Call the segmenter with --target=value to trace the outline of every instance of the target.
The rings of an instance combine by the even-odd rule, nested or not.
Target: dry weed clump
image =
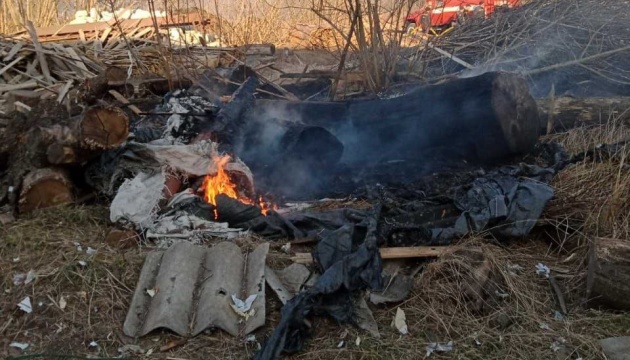
[[[547,96],[553,84],[557,94],[569,91],[585,90],[606,92],[612,89],[627,89],[630,79],[630,68],[626,59],[630,50],[629,41],[630,33],[626,24],[630,23],[630,2],[610,0],[538,0],[526,2],[522,7],[495,13],[489,20],[467,22],[445,35],[430,39],[430,43],[472,65],[472,69],[463,68],[460,64],[434,51],[429,47],[419,47],[410,67],[422,78],[438,80],[446,75],[462,72],[465,76],[472,76],[488,71],[496,70],[522,73],[529,78],[533,94],[540,97]]]
[[[619,118],[612,119],[606,124],[596,127],[574,129],[565,133],[548,136],[545,140],[558,142],[564,146],[570,154],[574,155],[597,148],[601,144],[619,144],[609,153],[599,155],[596,150],[592,156],[586,156],[584,160],[569,166],[558,174],[552,184],[556,190],[556,197],[551,200],[543,217],[556,227],[559,233],[578,238],[576,246],[584,245],[583,241],[593,237],[630,238],[630,142],[630,127]]]
[[[414,295],[399,306],[404,309],[412,336],[422,338],[413,340],[420,351],[430,342],[454,342],[457,354],[447,354],[449,358],[482,359],[557,359],[599,358],[599,348],[593,336],[608,329],[577,328],[576,323],[585,323],[585,317],[595,316],[581,310],[578,303],[569,303],[569,314],[561,319],[556,317],[555,313],[559,308],[548,280],[536,274],[536,264],[543,263],[551,268],[560,270],[560,260],[548,254],[546,245],[542,242],[528,242],[509,245],[509,249],[489,244],[484,240],[472,240],[465,242],[459,250],[428,265],[418,278]],[[580,289],[572,285],[580,274],[571,270],[560,283],[567,299],[580,298]]]

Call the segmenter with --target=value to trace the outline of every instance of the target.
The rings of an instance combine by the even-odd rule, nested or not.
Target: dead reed
[[[468,76],[491,70],[499,70],[520,72],[535,80],[561,81],[569,78],[575,83],[596,79],[603,79],[619,86],[630,84],[630,68],[625,60],[630,53],[628,25],[630,21],[630,8],[628,3],[611,0],[598,1],[592,0],[544,0],[540,1],[530,1],[522,7],[496,13],[487,21],[469,21],[446,35],[432,38],[429,43],[442,49],[473,65],[474,69],[462,72]],[[426,47],[420,47],[409,57],[413,68],[424,78],[430,79],[461,71],[463,67],[448,58]],[[552,72],[556,75],[552,79],[546,79],[545,75]]]
[[[587,239],[594,237],[630,238],[630,145],[624,143],[612,154],[608,154],[602,159],[595,157],[588,157],[582,161],[569,166],[558,174],[552,184],[556,190],[556,196],[550,203],[545,213],[545,218],[558,227],[558,231],[575,237],[577,246],[584,245]],[[630,128],[621,114],[601,126],[578,128],[565,133],[548,136],[545,140],[559,142],[573,155],[596,148],[599,144],[613,144],[630,140]]]

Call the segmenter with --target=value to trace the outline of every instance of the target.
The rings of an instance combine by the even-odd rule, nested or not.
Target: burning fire
[[[213,159],[217,167],[217,171],[216,175],[207,175],[204,179],[202,186],[205,201],[213,205],[217,206],[216,198],[219,194],[223,194],[229,197],[248,205],[254,205],[254,202],[250,199],[239,195],[236,185],[225,170],[225,167],[232,158],[228,155],[225,156],[217,157]],[[268,211],[276,207],[269,205],[261,195],[258,199],[256,206],[260,208],[263,215],[267,215]],[[215,218],[218,218],[217,210],[215,208]]]

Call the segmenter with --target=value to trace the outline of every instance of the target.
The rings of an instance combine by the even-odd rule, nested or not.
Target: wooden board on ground
[[[453,249],[449,246],[436,247],[424,246],[419,246],[417,247],[403,247],[381,248],[380,252],[382,259],[392,259],[415,258],[425,258],[438,257]],[[309,264],[313,262],[311,253],[297,253],[290,259],[296,263],[305,264]]]

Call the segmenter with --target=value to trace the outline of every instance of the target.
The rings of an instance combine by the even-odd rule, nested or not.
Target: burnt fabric
[[[327,231],[320,240],[313,256],[323,273],[314,285],[294,297],[282,308],[280,321],[271,336],[255,356],[257,360],[278,359],[283,352],[292,353],[302,349],[311,329],[305,319],[313,315],[327,315],[339,322],[356,323],[356,314],[354,310],[353,292],[367,288],[377,290],[382,289],[382,262],[379,251],[379,243],[376,230],[380,207],[376,207],[360,224],[343,226],[335,231]]]

